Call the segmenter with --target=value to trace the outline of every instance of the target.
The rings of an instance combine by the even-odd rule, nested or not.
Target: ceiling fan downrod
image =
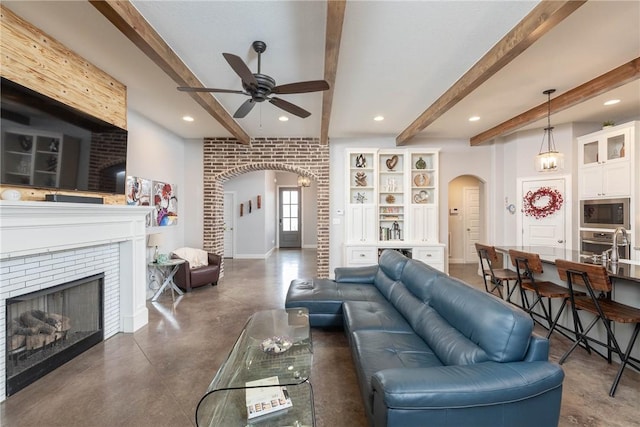
[[[266,51],[267,46],[265,42],[261,41],[254,41],[252,44],[254,51],[258,53],[258,69],[257,74],[261,74],[261,54]]]

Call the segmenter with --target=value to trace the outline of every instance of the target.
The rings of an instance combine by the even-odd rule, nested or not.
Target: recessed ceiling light
[[[194,120],[195,119],[191,116],[185,115],[187,116],[183,116],[182,119],[187,122],[193,122]]]
[[[383,121],[384,119],[384,117],[380,115],[379,115],[375,117],[374,116],[374,121]]]
[[[616,104],[620,102],[620,100],[618,99],[612,99],[605,102],[604,103],[605,106],[608,106]]]
[[[468,119],[471,122],[479,121],[480,119],[480,117],[478,116],[473,116]]]
[[[285,122],[289,120],[290,119],[286,116],[280,116],[279,119],[280,121]]]

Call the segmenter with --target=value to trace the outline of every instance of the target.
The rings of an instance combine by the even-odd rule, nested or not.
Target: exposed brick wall
[[[116,184],[115,177],[108,168],[126,163],[126,159],[122,158],[122,153],[126,153],[127,139],[127,131],[115,132],[92,133],[91,144],[91,152],[89,162],[88,190],[93,191],[105,191],[104,189],[112,188],[114,193],[116,190]]]
[[[239,144],[235,138],[205,138],[203,158],[204,166],[204,250],[222,254],[224,250],[223,229],[224,218],[223,199],[224,182],[243,173],[262,170],[276,170],[292,172],[315,180],[317,184],[318,210],[317,217],[317,277],[328,277],[329,273],[329,145],[320,143],[319,138],[254,138],[249,145]]]

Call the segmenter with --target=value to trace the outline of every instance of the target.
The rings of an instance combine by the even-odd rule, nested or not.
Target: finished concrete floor
[[[200,288],[172,302],[170,293],[166,293],[155,303],[149,302],[149,324],[133,334],[119,334],[101,343],[9,398],[0,405],[0,427],[95,426],[186,427],[195,425],[194,414],[198,401],[227,355],[249,316],[257,310],[283,307],[288,283],[295,278],[315,277],[315,250],[278,250],[267,260],[225,260],[225,276],[217,286]],[[563,367],[566,373],[560,427],[581,426],[624,427],[640,425],[640,374],[626,370],[614,399],[607,396],[617,365],[608,366],[604,360],[577,349]],[[346,337],[341,330],[314,330],[312,334],[314,353],[312,376],[317,427],[359,427],[367,424]],[[450,273],[480,287],[481,279],[475,273],[475,265],[452,265]],[[551,359],[557,360],[570,343],[566,338],[553,336],[551,343]]]

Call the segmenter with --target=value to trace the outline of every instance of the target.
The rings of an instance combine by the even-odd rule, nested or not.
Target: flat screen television
[[[1,78],[1,134],[0,151],[1,161],[0,180],[2,184],[55,190],[59,189],[118,194],[124,194],[126,175],[127,145],[127,131],[96,118],[6,79]]]

